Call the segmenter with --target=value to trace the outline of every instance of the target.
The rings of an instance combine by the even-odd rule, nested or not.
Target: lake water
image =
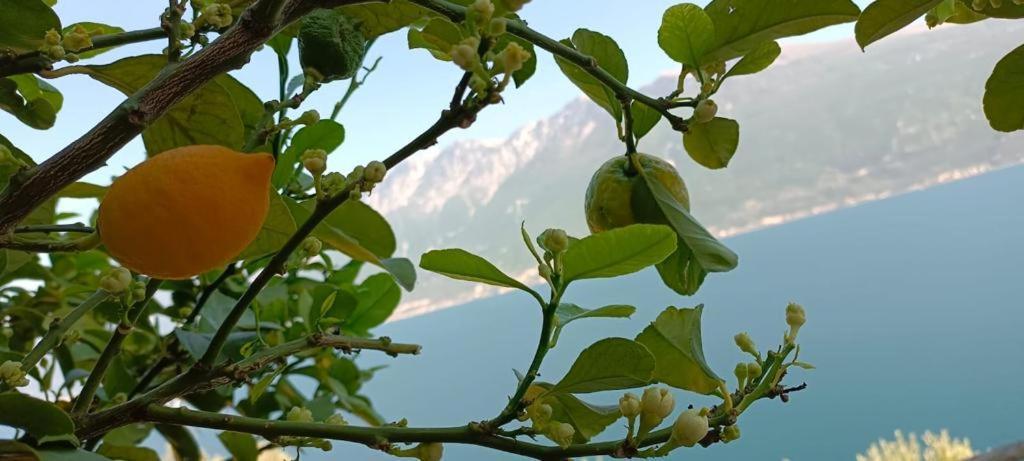
[[[605,336],[634,336],[667,305],[688,306],[704,302],[704,346],[709,363],[725,378],[742,358],[731,338],[738,331],[748,331],[761,347],[777,342],[785,328],[783,308],[791,299],[807,307],[808,322],[800,334],[802,357],[819,369],[791,374],[787,382],[809,384],[786,405],[776,400],[758,402],[741,420],[743,436],[739,443],[677,451],[670,459],[705,460],[803,460],[850,459],[878,437],[890,437],[895,429],[920,432],[948,428],[954,436],[969,437],[977,449],[1024,439],[1024,393],[1020,392],[1024,376],[1024,265],[1024,211],[1024,168],[1018,167],[729,239],[728,244],[742,256],[737,271],[711,276],[697,297],[681,298],[662,286],[653,270],[614,281],[595,281],[572,286],[566,300],[591,308],[612,303],[633,303],[640,310],[629,320],[592,319],[569,326],[542,369],[542,379],[557,380],[583,347]],[[389,419],[407,418],[414,426],[455,425],[494,416],[514,386],[513,368],[526,368],[535,344],[540,312],[527,296],[514,293],[386,325],[377,333],[425,346],[422,356],[392,359],[368,353],[361,358],[363,364],[389,364],[366,389],[378,409]],[[307,449],[303,459],[394,459],[363,447],[338,444],[330,454]],[[447,446],[445,461],[507,459],[512,457],[476,447]],[[583,396],[596,403],[614,403],[619,393]],[[678,404],[707,402],[688,394],[678,393]],[[519,239],[512,222],[509,233],[495,238]],[[616,422],[607,434],[622,437]]]

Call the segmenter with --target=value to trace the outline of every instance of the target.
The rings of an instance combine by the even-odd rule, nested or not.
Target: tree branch
[[[92,37],[93,46],[78,51],[77,53],[82,53],[122,45],[142,42],[165,38],[167,34],[161,27],[103,35]],[[15,56],[7,60],[0,62],[0,78],[23,73],[33,73],[48,69],[52,66],[53,62],[36,50]]]
[[[103,302],[110,298],[110,293],[100,288],[76,307],[66,317],[53,320],[47,332],[40,341],[22,360],[22,370],[27,372],[33,368],[45,354],[58,345],[69,328],[74,324],[85,314]]]
[[[206,47],[187,60],[170,66],[145,86],[118,106],[92,129],[38,166],[16,187],[12,184],[0,196],[0,235],[6,235],[35,208],[64,187],[101,166],[117,151],[179,101],[199,88],[215,76],[244,65],[253,51],[280,29],[317,7],[362,3],[367,0],[291,0],[280,7],[280,20],[276,23],[261,22],[259,12],[276,11],[281,0],[258,0],[242,14],[236,24]]]
[[[519,20],[509,19],[507,25],[508,32],[530,42],[552,54],[567,60],[578,66],[610,88],[618,98],[628,97],[648,106],[662,114],[670,123],[674,130],[685,131],[687,123],[684,119],[671,113],[667,104],[664,100],[651,97],[629,87],[603,69],[599,67],[595,59],[563,44],[529,27],[523,22]],[[445,0],[409,0],[411,2],[440,14],[457,23],[462,21],[466,15],[466,8]]]

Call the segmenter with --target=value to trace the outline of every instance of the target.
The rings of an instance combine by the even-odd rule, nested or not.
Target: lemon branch
[[[87,411],[100,385],[108,367],[116,356],[120,353],[122,344],[146,310],[145,307],[162,282],[158,279],[150,279],[147,283],[144,297],[133,305],[126,317],[131,323],[122,323],[118,325],[92,369],[81,391],[75,400],[72,410],[73,415]]]
[[[365,2],[369,0],[257,0],[243,12],[235,23],[208,46],[179,63],[172,63],[140,90],[126,99],[90,130],[29,172],[21,183],[7,187],[0,196],[0,235],[7,234],[34,209],[66,186],[104,165],[110,157],[178,102],[204,85],[211,79],[230,70],[239,68],[247,63],[251,54],[278,31],[316,8],[325,8]],[[161,29],[158,36],[165,36]]]
[[[103,302],[110,298],[110,293],[100,288],[76,307],[66,316],[52,321],[46,333],[40,341],[22,360],[22,370],[27,372],[35,367],[38,362],[52,349],[58,345],[69,328],[74,324],[84,315]]]
[[[158,27],[111,34],[99,35],[91,38],[93,46],[78,50],[78,54],[128,44],[150,41],[165,38],[166,34],[164,29]],[[42,71],[50,68],[54,62],[38,51],[33,51],[6,58],[0,58],[0,78],[23,73],[30,73]]]
[[[593,57],[582,53],[559,42],[529,27],[521,20],[509,19],[507,25],[507,31],[553,54],[569,61],[578,66],[597,79],[614,92],[618,98],[630,98],[650,107],[663,115],[670,123],[674,130],[686,131],[687,122],[683,118],[671,113],[669,102],[661,98],[654,98],[627,86],[599,66]],[[466,16],[466,8],[446,0],[408,0],[413,3],[442,15],[457,23],[463,21]]]

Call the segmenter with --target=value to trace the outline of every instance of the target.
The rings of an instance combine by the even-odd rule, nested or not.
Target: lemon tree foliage
[[[709,274],[733,270],[739,258],[699,222],[683,177],[694,168],[724,168],[741,160],[739,123],[719,111],[714,98],[727,78],[755,74],[769,67],[783,51],[777,40],[856,19],[860,11],[848,0],[715,0],[703,7],[683,2],[666,9],[660,24],[650,24],[652,42],[679,64],[678,86],[666,95],[648,95],[629,86],[629,61],[612,36],[582,27],[560,41],[530,27],[528,0],[245,0],[172,0],[148,29],[125,30],[102,20],[64,24],[45,0],[0,0],[0,105],[9,121],[46,131],[65,115],[61,79],[78,74],[125,94],[109,116],[44,163],[28,140],[0,137],[0,403],[0,424],[15,429],[15,439],[0,441],[0,455],[32,460],[159,460],[148,439],[163,438],[179,460],[201,459],[193,427],[211,429],[234,460],[253,461],[266,449],[329,450],[334,442],[362,444],[395,456],[438,461],[446,444],[472,444],[539,460],[581,456],[654,457],[687,447],[735,442],[740,418],[756,402],[793,393],[781,381],[793,367],[812,368],[798,359],[797,336],[806,319],[802,306],[788,305],[782,344],[759,350],[745,333],[734,340],[754,361],[736,365],[736,382],[722,378],[704,356],[701,333],[702,306],[684,308],[630,304],[579,307],[571,297],[582,286],[654,268],[684,306]],[[453,129],[464,129],[531,79],[545,53],[578,89],[611,116],[622,144],[592,176],[584,214],[570,214],[534,236],[520,223],[521,240],[537,266],[528,272],[491,263],[492,248],[435,249],[418,256],[402,253],[402,236],[434,230],[393,228],[386,217],[362,200],[398,165]],[[534,355],[509,389],[509,399],[495,402],[494,416],[446,429],[377,412],[372,382],[379,368],[369,367],[354,353],[417,354],[416,338],[380,338],[373,331],[399,310],[419,276],[418,272],[524,292],[539,318]],[[376,69],[378,36],[403,32],[409,48],[460,70],[450,101],[420,135],[393,154],[341,172],[334,154],[345,142],[346,104]],[[1012,17],[1017,10],[952,2],[879,2],[864,14],[856,32],[866,46],[926,12],[940,22],[967,22],[986,17]],[[543,362],[565,328],[637,316],[651,319],[648,327],[595,341],[565,370],[552,369]],[[986,95],[986,113],[1004,129],[1018,129],[1020,59],[1014,53],[998,65]],[[259,95],[228,71],[247,65],[253,52],[268,53],[277,63],[275,95]],[[146,159],[104,184],[80,180],[141,134]],[[685,152],[640,153],[637,144],[662,121],[682,136]],[[669,388],[722,399],[712,407],[686,410]],[[56,211],[59,200],[84,200],[96,206],[80,214]],[[104,52],[135,43],[137,53],[111,61]],[[571,220],[587,222],[589,235],[567,235]],[[307,109],[309,100],[333,103],[331,115]],[[327,88],[346,88],[341,99],[324,101]],[[492,237],[517,239],[512,221],[507,234]]]
[[[856,25],[856,37],[859,44],[864,47],[903,28],[922,17],[930,29],[945,24],[969,24],[989,19],[1024,19],[1024,2],[1017,0],[876,0],[865,8]],[[1003,132],[1012,132],[1024,129],[1024,46],[1012,50],[996,64],[988,80],[984,83],[983,110],[991,128]]]

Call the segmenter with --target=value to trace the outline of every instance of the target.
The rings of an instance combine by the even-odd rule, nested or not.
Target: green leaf
[[[86,30],[90,37],[114,34],[125,32],[123,28],[94,22],[78,22],[66,27],[62,30],[62,34],[66,34],[71,31],[80,26]],[[78,53],[76,53],[80,59],[87,59],[111,50],[118,47],[116,45]]]
[[[604,306],[596,309],[586,309],[571,303],[561,303],[556,308],[555,315],[558,320],[558,325],[563,327],[573,321],[585,318],[629,318],[636,310],[635,306],[617,304]]]
[[[559,393],[541,397],[539,401],[552,407],[551,420],[565,422],[573,426],[576,431],[573,439],[574,443],[584,443],[602,432],[610,425],[620,418],[621,414],[617,405],[612,406],[594,405],[584,401],[571,394],[565,393]],[[525,397],[531,400],[540,396],[553,386],[549,383],[537,382],[531,386]]]
[[[296,223],[283,199],[275,190],[271,188],[268,212],[260,231],[251,244],[236,257],[240,259],[246,259],[259,257],[279,251],[297,228]]]
[[[71,198],[82,199],[89,198],[102,199],[105,195],[108,187],[80,181],[71,184],[58,192],[56,196],[62,198]]]
[[[119,393],[123,393],[127,395],[133,389],[137,382],[134,376],[128,370],[122,354],[113,358],[107,372],[103,377],[103,388],[107,395],[111,398]]]
[[[364,202],[357,200],[348,200],[336,209],[324,219],[324,223],[338,230],[355,239],[359,244],[379,257],[384,258],[392,256],[397,248],[395,235],[390,225],[383,216]]]
[[[716,117],[707,123],[693,123],[689,125],[689,129],[683,136],[684,148],[693,160],[705,167],[711,169],[718,169],[725,168],[737,150],[739,139],[739,124],[734,120],[720,117]]]
[[[400,289],[393,279],[387,274],[374,274],[366,279],[360,286],[356,294],[358,302],[355,309],[342,326],[343,330],[352,332],[361,335],[367,335],[370,329],[379,325],[389,318],[398,305],[401,295]]]
[[[943,0],[876,0],[867,6],[861,14],[855,26],[855,34],[857,42],[862,49],[874,42],[903,28],[922,16],[929,10],[939,4]]]
[[[636,224],[591,235],[572,243],[563,256],[563,284],[582,279],[615,277],[636,272],[661,261],[674,251],[676,246],[676,238],[671,229],[665,226],[652,224]]]
[[[412,290],[415,283],[415,271],[409,263],[400,258],[383,258],[366,247],[358,240],[332,224],[337,224],[350,230],[359,229],[367,240],[368,245],[380,251],[387,248],[386,241],[395,239],[387,226],[388,233],[384,234],[381,222],[386,223],[383,219],[369,218],[369,213],[372,209],[362,208],[358,205],[352,205],[352,209],[367,221],[361,223],[343,222],[332,214],[314,229],[313,235],[319,238],[327,245],[357,260],[372,263],[386,270],[407,290]],[[289,198],[282,197],[297,223],[305,222],[310,217],[314,203],[309,200],[300,204]],[[341,216],[342,220],[347,212],[343,211]],[[344,205],[338,209],[345,209]]]
[[[534,291],[517,280],[507,275],[484,258],[461,249],[430,250],[422,255],[419,267],[454,279],[482,283],[501,287],[516,288],[537,295]]]
[[[231,455],[234,461],[256,461],[259,454],[259,450],[255,438],[250,434],[242,433],[238,432],[224,431],[217,436]]]
[[[596,64],[620,82],[626,83],[628,79],[628,65],[623,52],[613,39],[603,34],[585,29],[577,29],[572,38],[560,41],[565,45],[593,58]],[[622,121],[622,109],[621,104],[612,90],[577,65],[555,55],[556,63],[566,77],[592,100],[611,114],[616,121]]]
[[[453,46],[461,42],[465,37],[463,30],[445,17],[437,17],[429,20],[422,28],[410,27],[408,33],[407,41],[410,49],[420,48],[429,51],[435,58],[446,61],[451,61],[449,53]]]
[[[278,160],[272,178],[272,184],[277,188],[284,187],[294,175],[299,165],[299,160],[302,154],[308,149],[321,149],[330,154],[343,143],[345,136],[345,131],[342,125],[332,120],[326,119],[313,124],[305,126],[297,131],[291,138],[289,146]]]
[[[658,31],[658,42],[663,51],[671,58],[677,62],[696,68],[701,66],[702,58],[713,45],[715,38],[715,26],[706,12],[696,5],[687,3],[671,6],[664,12],[661,25]]]
[[[422,18],[430,16],[434,13],[405,0],[393,0],[386,3],[369,3],[344,6],[338,9],[347,16],[357,21],[359,29],[367,40],[369,39],[398,30]]]
[[[143,132],[143,141],[150,156],[175,147],[198,144],[213,144],[241,150],[245,142],[246,129],[239,108],[248,108],[251,112],[251,105],[237,106],[235,99],[241,95],[230,91],[224,86],[242,85],[226,73],[215,78],[176,104]],[[166,57],[159,55],[146,55],[125,58],[106,65],[80,66],[81,72],[128,95],[134,93],[154,78],[166,66]]]
[[[0,79],[0,109],[14,115],[18,120],[35,129],[47,129],[52,127],[63,102],[63,97],[56,88],[32,75],[28,74],[24,74]]]
[[[170,445],[173,451],[175,461],[201,461],[203,457],[197,442],[191,431],[187,427],[167,424],[156,424],[155,427],[160,434]]]
[[[634,100],[631,104],[630,108],[633,116],[633,133],[637,140],[643,137],[653,129],[662,118],[661,113],[647,105]]]
[[[703,306],[699,305],[693,309],[669,307],[660,314],[657,319],[637,336],[636,342],[644,345],[654,357],[656,362],[653,380],[678,388],[702,394],[710,394],[717,390],[722,380],[708,366],[704,357],[701,335],[701,317]]]
[[[655,367],[654,356],[642,345],[626,338],[605,338],[593,344],[582,351],[565,376],[549,390],[547,394],[568,393],[585,393],[642,387],[651,381]]]
[[[46,449],[37,451],[40,457],[41,461],[111,461],[110,459],[96,453],[87,450],[75,449]]]
[[[1009,132],[1024,129],[1024,44],[1000,59],[986,83],[983,99],[984,112],[992,128],[1004,132]]]
[[[680,239],[677,246],[677,251],[660,263],[656,265],[659,275],[666,286],[680,294],[688,296],[696,293],[705,279],[708,273],[697,261],[684,240]]]
[[[96,452],[101,455],[111,459],[126,461],[160,461],[160,457],[156,452],[149,448],[133,446],[117,446],[104,443]]]
[[[0,425],[5,425],[23,430],[41,442],[45,439],[58,440],[74,440],[74,434],[75,426],[68,414],[58,407],[48,402],[24,394],[8,392],[0,395],[0,421]]]
[[[643,174],[644,183],[648,188],[639,187],[634,189],[634,208],[638,201],[655,204],[665,218],[666,222],[674,231],[704,269],[710,272],[723,272],[728,271],[736,267],[738,260],[738,256],[722,244],[703,227],[672,195],[661,183]],[[644,192],[651,192],[650,197],[643,197]]]
[[[714,24],[716,38],[714,43],[704,57],[702,62],[726,61],[746,54],[767,41],[785,37],[805,34],[828,26],[855,21],[859,17],[860,9],[851,0],[714,0],[704,8]]]
[[[781,48],[776,41],[772,40],[763,43],[746,54],[727,71],[723,79],[734,76],[754,74],[760,72],[770,66],[778,57],[781,53]]]
[[[0,49],[9,49],[15,52],[20,53],[35,51],[43,44],[46,32],[52,29],[60,31],[61,27],[60,20],[53,10],[40,0],[0,0],[0,9],[3,13],[0,17]]]

